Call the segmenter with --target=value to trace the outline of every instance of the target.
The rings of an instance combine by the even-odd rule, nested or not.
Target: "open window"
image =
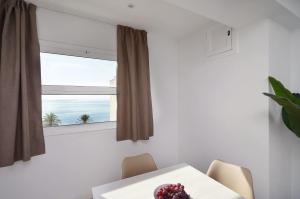
[[[47,53],[41,53],[42,94],[42,114],[44,127],[48,127],[78,125],[116,121],[116,71],[117,65],[116,61],[103,60],[99,59],[72,56]]]

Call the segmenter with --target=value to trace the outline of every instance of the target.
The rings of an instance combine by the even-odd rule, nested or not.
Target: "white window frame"
[[[75,45],[62,43],[53,42],[48,41],[40,40],[40,49],[41,53],[46,53],[62,55],[75,56],[79,57],[99,59],[103,60],[116,61],[116,52],[114,51],[105,50]],[[42,85],[42,95],[116,95],[116,87],[92,86],[80,86],[50,85]],[[62,126],[54,127],[48,127],[44,128],[44,136],[53,136],[74,134],[83,133],[95,133],[115,131],[116,125],[116,121],[107,121],[109,122],[94,123],[82,125],[76,125],[78,124]]]

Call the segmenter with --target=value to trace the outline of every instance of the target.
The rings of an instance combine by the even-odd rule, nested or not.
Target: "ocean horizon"
[[[78,124],[82,123],[80,119],[80,115],[86,114],[90,116],[88,123],[94,123],[110,121],[111,102],[109,100],[85,99],[43,99],[42,104],[42,116],[43,118],[46,114],[53,113],[57,116],[60,121],[59,125],[69,125]]]

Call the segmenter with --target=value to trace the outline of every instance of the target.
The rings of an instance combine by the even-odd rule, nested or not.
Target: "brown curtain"
[[[11,165],[16,161],[21,160],[27,161],[33,156],[45,153],[41,113],[41,89],[40,52],[37,32],[36,15],[36,6],[27,3],[22,0],[0,0],[0,92],[0,167]]]
[[[150,85],[149,58],[147,39],[147,32],[142,30],[137,30],[129,27],[119,26],[117,28],[117,58],[118,62],[117,79],[117,141],[126,140],[131,140],[135,141],[140,140],[148,140],[153,134],[153,121],[151,97]]]

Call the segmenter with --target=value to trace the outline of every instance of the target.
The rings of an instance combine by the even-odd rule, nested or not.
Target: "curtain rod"
[[[95,21],[101,23],[108,24],[106,25],[115,26],[113,27],[117,26],[117,24],[110,22],[105,21],[91,17],[85,16],[80,15],[65,11],[58,10],[53,8],[44,7],[44,6],[37,5],[38,10],[39,8],[42,9],[58,13],[63,14],[69,15],[82,18]]]

